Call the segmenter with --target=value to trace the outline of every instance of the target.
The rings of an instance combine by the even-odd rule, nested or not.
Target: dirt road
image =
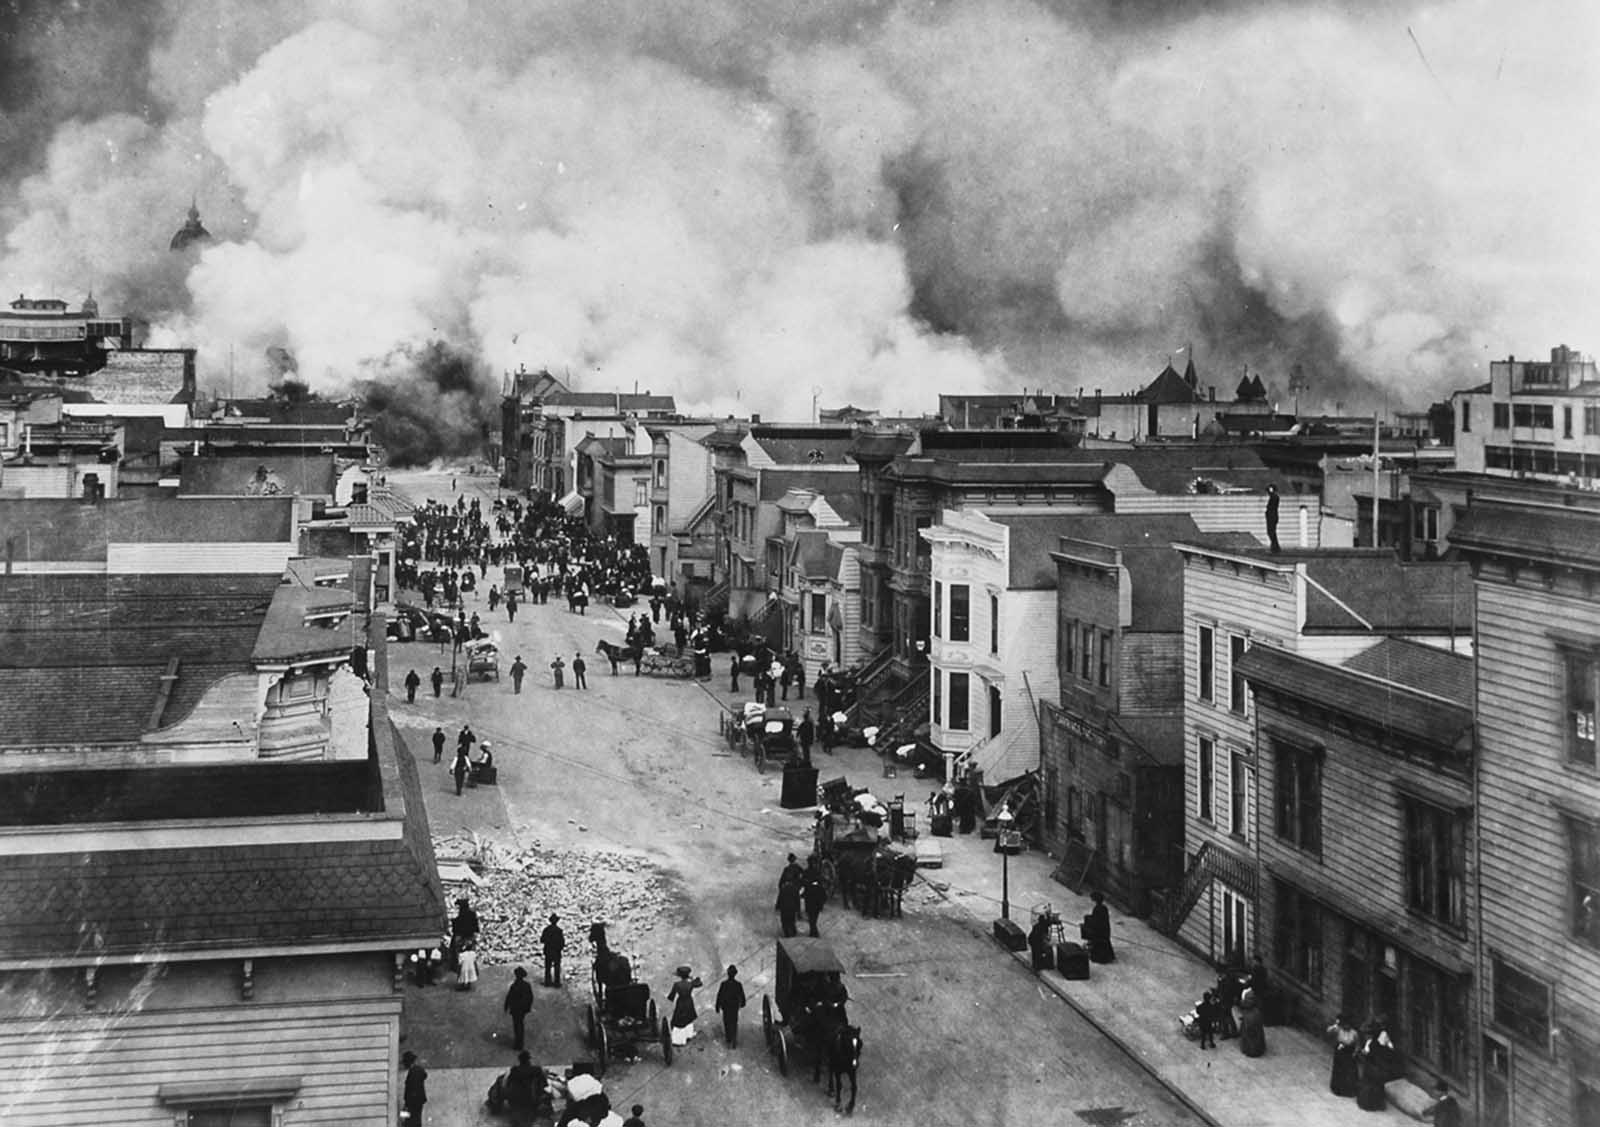
[[[770,989],[777,921],[773,908],[776,880],[787,853],[809,851],[810,819],[778,808],[779,771],[758,774],[749,760],[730,753],[717,731],[726,685],[611,674],[595,642],[621,639],[628,612],[596,604],[579,617],[562,602],[488,615],[485,582],[477,596],[485,625],[498,633],[505,667],[520,653],[531,672],[519,696],[509,680],[472,682],[459,697],[432,698],[425,678],[449,656],[426,644],[392,645],[393,716],[422,767],[429,817],[436,839],[473,831],[522,871],[490,877],[492,884],[518,883],[528,903],[526,920],[485,915],[485,946],[507,956],[469,993],[438,986],[409,992],[406,1038],[434,1068],[507,1067],[513,1060],[500,1004],[512,963],[525,963],[537,983],[541,972],[534,937],[549,911],[560,912],[569,941],[564,987],[537,991],[530,1046],[538,1060],[551,1064],[587,1059],[581,1031],[589,992],[586,930],[593,915],[608,918],[613,946],[636,956],[644,978],[663,1001],[675,965],[687,962],[702,979],[700,1035],[665,1069],[658,1050],[647,1046],[636,1064],[615,1066],[606,1081],[615,1104],[644,1103],[651,1125],[706,1123],[810,1124],[833,1119],[832,1106],[809,1073],[781,1078],[760,1037],[760,997]],[[862,1027],[865,1046],[856,1116],[890,1124],[1175,1123],[1192,1121],[1180,1104],[993,945],[987,920],[976,919],[922,882],[909,894],[903,919],[869,920],[831,904],[820,925],[849,971],[852,1020]],[[447,769],[456,733],[465,721],[495,748],[500,784],[455,794]],[[728,964],[737,964],[751,999],[739,1050],[725,1050],[711,1008],[715,984]],[[824,779],[843,773],[859,786],[879,782],[877,759],[861,748],[820,764]],[[392,474],[390,481],[411,496],[451,497],[449,475]],[[431,1124],[478,1123],[478,1109],[435,1106],[429,1106]],[[414,666],[426,682],[415,705],[407,705],[398,681]],[[444,764],[433,766],[428,736],[438,724],[449,736]],[[569,667],[576,653],[589,662],[588,690],[574,689]],[[477,491],[492,501],[493,482],[456,474],[457,488]],[[548,665],[559,654],[569,665],[565,689],[554,689]]]

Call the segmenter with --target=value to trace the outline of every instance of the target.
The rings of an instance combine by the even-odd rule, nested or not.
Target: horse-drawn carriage
[[[467,680],[500,680],[499,649],[494,642],[486,640],[471,641],[465,646],[464,657]]]
[[[786,762],[800,751],[795,734],[795,722],[792,712],[787,707],[768,707],[758,702],[747,702],[738,711],[724,712],[719,718],[720,729],[730,747],[742,754],[747,747],[752,753],[758,770],[763,772],[769,760]]]
[[[659,1013],[648,984],[638,981],[628,957],[609,948],[604,923],[591,924],[589,937],[595,951],[591,972],[592,1001],[586,1011],[587,1040],[602,1074],[611,1059],[637,1059],[640,1045],[647,1041],[657,1041],[661,1046],[665,1065],[672,1065],[674,1052],[669,1021]]]
[[[843,907],[855,907],[868,916],[899,917],[904,892],[916,874],[916,851],[897,844],[884,835],[884,821],[865,791],[854,791],[842,777],[825,782],[821,788],[823,803],[816,815],[813,830],[813,852],[819,862],[823,883],[830,898],[837,894]]]
[[[849,1076],[852,1093],[845,1113],[852,1112],[856,1101],[856,1078],[862,1043],[859,1027],[849,1024],[847,1012],[848,993],[842,981],[844,969],[830,945],[823,939],[796,937],[778,939],[776,949],[775,996],[762,995],[762,1030],[768,1050],[777,1057],[780,1072],[787,1076],[791,1061],[803,1052],[810,1052],[814,1065],[813,1080],[819,1079],[825,1065],[829,1074],[828,1094],[834,1098],[836,1112],[842,1095],[842,1077]]]

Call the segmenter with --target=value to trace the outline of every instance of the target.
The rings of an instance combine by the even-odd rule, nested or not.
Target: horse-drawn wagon
[[[904,892],[914,877],[917,865],[916,852],[892,841],[884,834],[884,818],[867,792],[852,790],[843,777],[825,782],[821,788],[823,803],[816,815],[813,830],[813,852],[819,862],[823,883],[830,898],[837,894],[843,907],[856,907],[868,916],[899,917]]]
[[[591,973],[592,1000],[586,1011],[587,1044],[594,1053],[598,1070],[603,1073],[611,1059],[636,1059],[643,1042],[655,1041],[660,1044],[665,1065],[672,1065],[674,1052],[669,1021],[660,1015],[648,984],[637,980],[630,959],[609,947],[604,923],[591,924],[589,937],[595,952]]]
[[[836,1112],[842,1095],[842,1079],[848,1075],[852,1093],[845,1113],[852,1112],[856,1101],[856,1078],[862,1043],[860,1028],[849,1024],[847,1012],[848,992],[843,982],[844,969],[829,943],[819,938],[791,937],[779,939],[776,946],[774,995],[762,995],[762,1030],[768,1050],[777,1057],[780,1072],[787,1076],[791,1062],[801,1053],[810,1053],[814,1065],[813,1080],[819,1079],[825,1065],[829,1074],[828,1094],[834,1098]]]

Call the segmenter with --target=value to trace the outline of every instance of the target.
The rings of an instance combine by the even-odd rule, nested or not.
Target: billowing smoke
[[[487,374],[474,356],[440,340],[419,347],[405,346],[380,360],[365,364],[357,386],[374,421],[374,437],[384,448],[389,464],[397,466],[425,465],[440,459],[472,456],[481,450],[489,427],[496,424],[493,401],[484,394]]]
[[[942,6],[883,0],[718,0],[647,6],[624,0],[233,0],[208,6],[102,3],[25,5],[6,57],[38,80],[0,79],[0,152],[16,175],[0,215],[0,276],[13,290],[84,291],[153,322],[156,343],[194,343],[212,374],[234,357],[240,383],[274,379],[273,348],[294,356],[299,378],[328,393],[379,379],[453,405],[461,394],[430,376],[442,354],[492,396],[503,369],[548,367],[582,390],[671,390],[685,408],[806,418],[813,399],[928,412],[937,390],[1133,388],[1190,343],[1203,379],[1228,395],[1246,365],[1281,393],[1295,364],[1310,377],[1306,405],[1414,403],[1479,379],[1488,354],[1530,354],[1562,341],[1597,349],[1595,274],[1600,233],[1587,208],[1600,154],[1587,69],[1596,21],[1562,0],[1331,3],[1288,0],[983,0]],[[195,192],[216,242],[181,255],[165,246]],[[424,396],[419,423],[446,411]]]

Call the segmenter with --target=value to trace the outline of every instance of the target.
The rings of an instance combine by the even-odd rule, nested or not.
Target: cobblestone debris
[[[587,939],[590,923],[605,920],[612,947],[649,966],[662,967],[669,954],[655,949],[654,936],[682,920],[671,878],[638,854],[604,849],[568,849],[545,846],[539,843],[512,850],[468,833],[434,839],[435,851],[440,861],[465,861],[477,875],[476,884],[447,887],[452,906],[457,895],[469,896],[481,920],[480,957],[487,964],[538,963],[541,957],[539,937],[551,914],[559,915],[567,943],[566,960],[570,968],[583,965],[591,957]]]

